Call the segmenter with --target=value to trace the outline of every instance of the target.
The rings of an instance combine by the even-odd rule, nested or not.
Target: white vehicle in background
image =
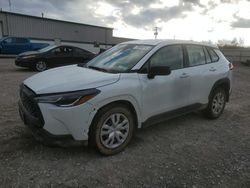
[[[179,115],[196,110],[203,110],[207,117],[214,119],[221,115],[231,92],[232,72],[233,65],[227,60],[216,46],[196,42],[172,40],[140,40],[122,43],[104,52],[85,65],[73,65],[50,70],[34,75],[23,82],[20,89],[20,100],[19,104],[20,114],[24,122],[33,132],[38,140],[45,142],[53,141],[57,143],[63,142],[64,138],[68,138],[80,141],[88,141],[96,147],[99,152],[106,155],[116,154],[125,148],[131,139],[135,129],[160,122]]]

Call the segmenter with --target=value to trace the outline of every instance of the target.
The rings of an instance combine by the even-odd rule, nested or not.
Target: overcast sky
[[[153,29],[156,25],[160,28],[158,38],[164,38],[189,39],[201,41],[202,40],[210,40],[214,42],[222,39],[231,40],[235,37],[244,39],[246,45],[250,46],[250,0],[162,0],[11,0],[11,11],[26,14],[38,16],[43,12],[46,17],[97,25],[106,26],[114,28],[114,36],[143,39],[154,38]],[[0,8],[9,12],[9,0],[0,0]]]

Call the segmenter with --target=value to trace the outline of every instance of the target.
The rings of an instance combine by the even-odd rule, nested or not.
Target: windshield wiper
[[[108,72],[108,70],[106,70],[106,69],[93,66],[89,66],[86,68],[88,68],[100,71],[104,72]]]
[[[78,63],[77,66],[82,67],[86,67],[86,63]]]

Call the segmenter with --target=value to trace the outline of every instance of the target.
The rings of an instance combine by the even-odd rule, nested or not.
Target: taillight
[[[230,62],[229,65],[229,69],[232,70],[233,70],[234,66],[233,63]]]

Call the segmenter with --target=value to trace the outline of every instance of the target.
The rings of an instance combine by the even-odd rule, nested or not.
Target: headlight
[[[39,103],[48,103],[53,104],[57,106],[64,107],[70,107],[79,105],[84,103],[89,100],[101,92],[97,89],[89,89],[85,90],[72,92],[61,93],[51,94],[44,94],[40,95],[34,99]]]
[[[27,59],[34,58],[37,56],[35,55],[30,55],[26,56],[22,56],[19,58],[23,59]]]

